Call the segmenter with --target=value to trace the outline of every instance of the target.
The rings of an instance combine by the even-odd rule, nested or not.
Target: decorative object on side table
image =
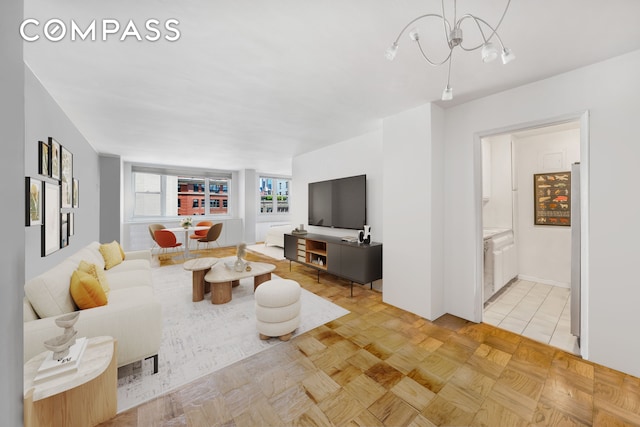
[[[369,244],[371,241],[371,235],[370,237],[371,230],[371,226],[367,225],[364,225],[363,229],[364,230],[359,232],[359,243]]]
[[[184,228],[186,229],[192,226],[192,218],[190,217],[186,217],[180,221],[180,225]]]
[[[73,327],[77,320],[80,312],[78,311],[60,317],[55,320],[56,325],[64,329],[63,334],[54,338],[45,341],[44,346],[49,350],[53,351],[53,358],[59,361],[69,354],[69,349],[76,341],[75,337],[77,332]]]
[[[242,272],[245,268],[245,263],[243,259],[246,254],[246,243],[242,242],[237,245],[237,258],[234,264],[234,270],[238,272]]]
[[[291,233],[295,235],[305,235],[307,234],[307,230],[304,229],[304,224],[300,224],[299,227],[295,228]]]

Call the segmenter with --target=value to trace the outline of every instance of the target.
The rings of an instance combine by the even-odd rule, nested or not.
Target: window
[[[163,216],[169,217],[180,216],[209,215],[225,215],[229,213],[228,204],[230,177],[212,177],[177,175],[158,173],[150,173],[149,170],[156,171],[156,169],[133,166],[132,171],[132,183],[134,190],[134,198],[133,217]],[[208,199],[210,200],[209,206],[204,202]],[[214,197],[217,201],[213,202]]]
[[[134,201],[135,205],[134,210],[134,216],[158,216],[162,215],[161,203],[162,199],[161,186],[161,175],[142,173],[136,173],[134,181]]]
[[[289,208],[290,186],[291,180],[286,178],[259,177],[260,209],[260,214],[289,213]]]

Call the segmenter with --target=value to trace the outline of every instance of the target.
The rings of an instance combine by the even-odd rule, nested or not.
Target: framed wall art
[[[38,171],[40,175],[47,176],[51,176],[50,163],[51,162],[50,155],[50,148],[49,144],[39,140],[39,154]]]
[[[60,249],[60,185],[44,182],[44,189],[43,218],[44,225],[42,228],[42,236],[41,241],[42,249],[41,254],[43,257],[51,254]]]
[[[68,232],[69,236],[73,236],[74,234],[74,214],[73,212],[69,212],[68,223]]]
[[[61,204],[62,208],[72,208],[72,183],[73,177],[72,173],[73,163],[73,155],[63,146],[61,149],[61,168],[60,172],[61,180]]]
[[[538,174],[534,174],[534,225],[571,226],[571,171],[566,172],[561,172]]]
[[[78,208],[79,206],[79,182],[77,178],[73,178],[72,200],[72,207],[74,208]]]
[[[69,245],[69,213],[60,213],[60,248],[63,248]]]
[[[60,180],[61,156],[61,146],[56,140],[49,136],[50,161],[50,176],[54,179]]]
[[[43,182],[40,180],[26,177],[25,194],[26,192],[26,226],[34,226],[43,224],[43,208],[42,210],[43,198],[42,194]]]

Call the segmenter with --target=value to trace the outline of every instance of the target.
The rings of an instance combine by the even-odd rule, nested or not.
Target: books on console
[[[69,354],[60,360],[53,359],[53,351],[48,351],[44,360],[38,370],[34,379],[34,383],[39,383],[66,374],[77,372],[79,364],[86,348],[87,342],[87,337],[83,337],[76,339],[76,343],[69,348]]]

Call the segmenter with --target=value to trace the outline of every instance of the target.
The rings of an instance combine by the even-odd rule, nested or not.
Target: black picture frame
[[[63,248],[69,245],[69,213],[65,212],[60,214],[60,248]]]
[[[38,172],[39,174],[47,177],[51,176],[51,166],[50,145],[42,141],[39,141],[39,151]]]
[[[43,222],[41,240],[41,256],[45,257],[55,252],[60,249],[60,185],[56,183],[45,182],[43,190]]]
[[[43,181],[29,177],[25,177],[25,209],[26,213],[25,218],[25,226],[39,226],[43,225]]]
[[[50,175],[52,179],[60,180],[61,162],[61,145],[53,137],[49,137],[48,139],[50,150]]]
[[[73,154],[63,146],[61,148],[61,167],[60,171],[61,191],[61,208],[66,209],[72,207],[73,188]]]

